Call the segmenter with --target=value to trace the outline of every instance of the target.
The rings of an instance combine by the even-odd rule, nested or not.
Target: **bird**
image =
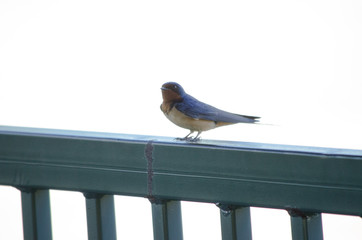
[[[200,140],[200,134],[205,131],[219,127],[239,123],[257,123],[261,117],[236,114],[221,110],[198,100],[185,92],[185,91],[181,85],[175,82],[167,82],[162,85],[161,89],[163,101],[160,107],[161,110],[168,119],[177,126],[190,130],[189,134],[182,138],[175,138],[178,140],[183,140],[192,142],[196,142]],[[198,132],[195,137],[190,137],[194,132]]]

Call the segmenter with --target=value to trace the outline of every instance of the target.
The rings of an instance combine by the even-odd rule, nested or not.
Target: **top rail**
[[[95,193],[114,194],[147,197],[153,199],[182,200],[219,203],[242,206],[254,206],[285,209],[316,213],[321,212],[355,215],[362,216],[362,150],[353,150],[253,143],[203,140],[197,143],[186,143],[164,137],[43,129],[0,126],[0,184],[24,188],[59,189]]]

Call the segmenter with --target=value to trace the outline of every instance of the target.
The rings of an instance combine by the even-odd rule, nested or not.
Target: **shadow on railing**
[[[49,193],[48,189],[59,189],[83,192],[86,199],[88,239],[116,239],[116,233],[113,195],[122,195],[147,197],[152,204],[154,239],[183,239],[180,200],[215,203],[220,209],[222,239],[251,239],[250,206],[284,209],[288,211],[291,217],[292,233],[293,239],[323,239],[321,213],[332,213],[362,216],[362,151],[254,143],[215,141],[204,140],[197,143],[185,143],[162,137],[24,128],[0,126],[0,184],[14,186],[21,190],[23,218],[24,239],[52,239],[50,214]]]

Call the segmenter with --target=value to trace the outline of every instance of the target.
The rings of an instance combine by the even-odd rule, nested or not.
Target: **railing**
[[[54,130],[10,127],[2,126],[0,130],[0,184],[14,186],[21,190],[23,218],[24,239],[52,239],[50,214],[49,193],[48,189],[59,189],[83,192],[86,199],[88,239],[116,239],[116,232],[113,195],[129,195],[149,198],[152,204],[154,239],[158,240],[167,239],[175,240],[183,238],[180,200],[215,203],[220,209],[222,239],[251,239],[250,206],[285,209],[290,213],[293,240],[306,239],[323,239],[321,213],[332,213],[362,216],[362,151],[236,142],[203,141],[191,144],[160,137]]]

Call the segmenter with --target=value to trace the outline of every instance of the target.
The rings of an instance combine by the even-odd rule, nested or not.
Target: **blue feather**
[[[195,119],[199,119],[208,120],[216,122],[239,123],[239,122],[246,123],[253,123],[257,122],[259,117],[242,115],[235,114],[218,109],[210,105],[204,103],[189,95],[185,93],[183,96],[183,101],[175,103],[176,109],[188,116]]]

